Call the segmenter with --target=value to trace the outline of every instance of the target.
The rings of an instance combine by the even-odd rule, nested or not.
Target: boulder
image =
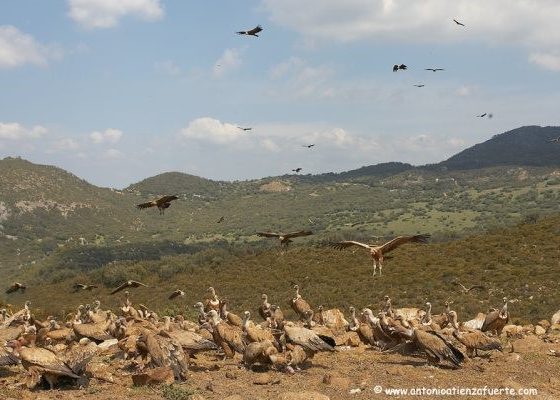
[[[172,384],[174,381],[174,375],[173,370],[169,367],[159,367],[152,369],[148,370],[142,373],[132,375],[132,378],[134,386],[156,385],[165,384]]]
[[[524,338],[516,340],[512,342],[512,348],[513,352],[518,353],[546,353],[548,348],[548,347],[542,340],[535,336],[531,335]]]
[[[539,335],[537,336],[544,335],[546,333],[546,329],[539,325],[538,325],[536,326],[535,327],[535,332],[534,330],[535,335]]]

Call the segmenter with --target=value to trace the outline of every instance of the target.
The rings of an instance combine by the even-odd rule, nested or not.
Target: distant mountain
[[[151,177],[145,179],[137,183],[131,185],[125,189],[126,191],[152,195],[171,194],[181,194],[185,193],[189,195],[197,194],[203,196],[214,196],[222,189],[228,187],[231,183],[215,181],[184,173],[178,172],[167,172]]]
[[[445,168],[449,170],[474,169],[499,166],[560,166],[560,143],[551,143],[549,140],[560,137],[560,127],[525,126],[497,135],[486,141],[466,149],[444,161],[429,167],[434,168]]]

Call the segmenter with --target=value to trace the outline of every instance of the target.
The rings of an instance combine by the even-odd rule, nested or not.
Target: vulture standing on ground
[[[477,356],[477,350],[497,350],[502,351],[502,347],[501,342],[497,339],[489,337],[479,330],[475,330],[464,332],[460,332],[457,320],[457,313],[454,311],[449,311],[449,318],[451,319],[454,330],[453,335],[458,341],[466,347],[467,351],[467,356],[472,357],[473,353]]]
[[[457,367],[461,366],[465,359],[464,354],[457,348],[440,334],[434,331],[426,331],[415,328],[409,329],[399,329],[399,334],[407,339],[412,340],[415,345],[426,355],[429,362],[432,363],[438,364],[445,360],[450,362]]]
[[[245,35],[259,37],[258,33],[262,31],[264,29],[259,25],[256,26],[256,27],[250,30],[245,31],[241,31],[235,32],[240,35]]]
[[[281,245],[288,246],[288,244],[292,242],[291,238],[312,235],[313,233],[312,231],[300,230],[302,231],[293,232],[285,234],[283,233],[261,232],[257,232],[257,236],[263,237],[274,238],[278,238]]]
[[[261,296],[262,302],[261,306],[259,308],[259,313],[262,318],[262,319],[266,321],[266,319],[272,316],[271,308],[271,304],[268,302],[268,298],[267,294],[262,294]]]
[[[176,200],[179,198],[177,195],[168,195],[160,198],[156,200],[152,200],[152,201],[136,205],[137,208],[142,209],[153,207],[157,207],[160,213],[160,215],[164,215],[164,210],[170,207],[171,203],[171,201]]]
[[[6,291],[6,294],[10,294],[18,291],[25,292],[26,288],[26,286],[18,282],[14,282]]]
[[[243,340],[243,330],[228,324],[221,320],[216,310],[211,310],[208,312],[209,322],[212,327],[212,333],[214,338],[214,342],[224,350],[225,357],[232,358],[236,352],[243,354],[245,350],[245,344]]]
[[[302,298],[299,292],[299,285],[295,284],[293,288],[296,290],[296,297],[290,300],[290,304],[292,308],[298,315],[301,320],[306,320],[306,314],[308,311],[312,311],[312,309],[307,301]]]
[[[504,304],[501,310],[494,309],[487,314],[481,329],[482,332],[486,332],[489,331],[498,335],[501,335],[503,329],[509,320],[508,307],[508,300],[505,296],[503,299]]]
[[[122,284],[118,287],[116,288],[110,293],[111,295],[116,293],[126,288],[137,288],[141,286],[145,287],[149,287],[148,286],[140,282],[133,280],[128,280],[128,281]]]
[[[29,377],[25,385],[30,389],[35,387],[40,383],[42,376],[46,379],[52,391],[59,377],[68,377],[78,379],[79,377],[58,357],[52,352],[46,349],[38,347],[25,347],[26,341],[22,339],[9,342],[8,347],[14,348],[14,354],[20,358],[23,366],[29,373]]]
[[[419,234],[421,235],[403,236],[399,236],[384,244],[383,245],[367,244],[355,241],[345,241],[328,244],[333,248],[341,250],[353,246],[358,246],[369,250],[373,261],[373,275],[376,275],[377,270],[377,266],[379,263],[379,272],[381,276],[383,264],[382,266],[384,255],[402,245],[409,242],[422,243],[426,243],[430,235],[426,234]]]

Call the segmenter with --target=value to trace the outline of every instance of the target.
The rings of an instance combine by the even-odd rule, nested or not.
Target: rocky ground
[[[384,390],[394,388],[410,389],[417,388],[485,388],[536,389],[538,394],[522,396],[502,395],[489,397],[495,399],[523,398],[532,399],[560,399],[560,357],[554,355],[554,350],[560,355],[560,343],[549,343],[535,336],[510,341],[503,353],[488,353],[470,360],[460,369],[428,366],[423,358],[397,354],[384,354],[363,346],[356,348],[342,348],[335,354],[320,353],[315,356],[311,366],[292,375],[275,371],[249,371],[241,367],[238,359],[223,361],[213,354],[199,355],[192,363],[189,379],[181,384],[134,387],[131,374],[124,367],[130,363],[123,360],[114,360],[109,364],[109,357],[96,357],[88,366],[89,380],[84,380],[82,388],[67,385],[55,391],[39,390],[31,392],[18,385],[24,371],[19,367],[0,369],[0,399],[93,399],[97,400],[140,399],[197,400],[207,399],[250,400],[265,399],[298,400],[411,398],[411,396],[387,394]],[[472,396],[448,395],[444,398],[476,398]],[[431,396],[423,395],[416,398],[427,398]]]

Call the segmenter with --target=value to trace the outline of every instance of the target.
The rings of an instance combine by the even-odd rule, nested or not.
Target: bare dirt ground
[[[423,358],[396,354],[384,354],[363,346],[356,348],[343,348],[335,354],[318,353],[309,367],[292,375],[272,370],[259,372],[250,371],[242,367],[238,358],[224,361],[212,354],[198,355],[191,365],[189,378],[185,383],[172,385],[174,390],[168,391],[164,397],[164,387],[133,387],[131,377],[122,367],[127,363],[123,360],[116,360],[106,369],[106,380],[91,378],[84,388],[68,386],[53,391],[43,390],[30,391],[18,385],[24,372],[20,367],[0,369],[0,399],[62,399],[80,399],[103,400],[138,399],[200,400],[227,399],[231,400],[298,399],[362,399],[413,398],[408,395],[390,395],[384,391],[393,388],[407,389],[426,388],[507,388],[516,391],[520,389],[536,389],[537,393],[530,395],[465,396],[455,395],[438,396],[420,395],[415,398],[444,397],[448,399],[490,398],[495,399],[560,399],[560,358],[548,354],[550,349],[560,350],[560,344],[538,342],[536,347],[534,340],[527,347],[521,338],[513,353],[510,345],[502,352],[488,353],[470,360],[460,369],[429,366]],[[91,366],[104,366],[108,359],[93,359]],[[303,393],[300,397],[290,397],[289,393]]]

